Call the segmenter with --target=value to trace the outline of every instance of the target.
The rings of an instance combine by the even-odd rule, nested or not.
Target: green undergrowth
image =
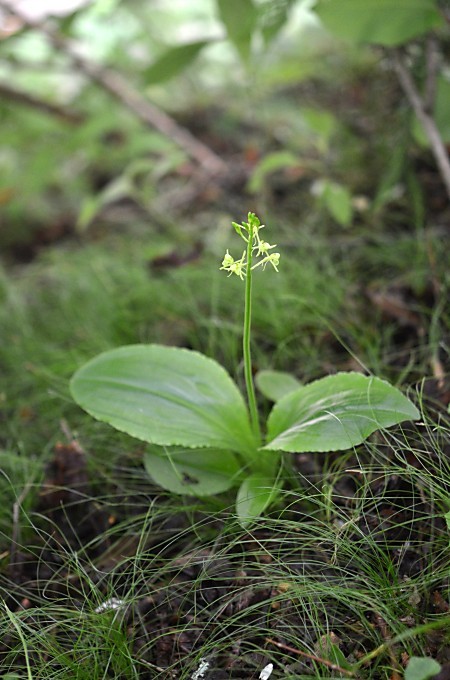
[[[0,590],[9,607],[0,613],[0,637],[4,642],[2,671],[29,678],[169,678],[191,678],[203,658],[220,666],[229,655],[256,677],[267,663],[274,663],[274,678],[336,677],[325,664],[299,657],[267,641],[275,638],[312,656],[343,663],[360,678],[387,678],[401,669],[402,655],[440,655],[450,644],[442,629],[426,630],[448,617],[435,603],[433,592],[448,602],[448,531],[443,516],[450,510],[449,422],[427,379],[448,352],[449,313],[444,304],[447,283],[441,232],[337,231],[323,228],[312,218],[303,225],[284,225],[278,246],[283,250],[283,270],[254,280],[254,368],[288,370],[305,382],[339,369],[364,368],[403,387],[424,411],[424,423],[373,436],[369,443],[347,454],[300,456],[284,471],[290,482],[273,511],[246,532],[237,524],[228,495],[208,500],[184,499],[153,489],[142,467],[143,445],[83,415],[69,397],[68,379],[79,365],[99,352],[126,343],[150,342],[191,347],[219,360],[242,386],[240,281],[223,281],[219,269],[223,243],[222,219],[199,234],[206,247],[196,260],[180,267],[157,268],[154,258],[196,240],[195,225],[189,225],[179,243],[169,243],[156,233],[117,233],[49,250],[27,267],[3,268],[0,284],[0,361],[2,365],[0,459]],[[65,440],[71,432],[85,450],[88,484],[60,510],[44,505],[42,482],[47,480],[56,442]],[[372,292],[390,294],[393,288],[415,315],[409,322],[373,302]],[[103,518],[98,533],[83,543],[70,528],[84,513],[99,512]],[[24,555],[27,566],[12,594],[8,569],[13,551],[15,560]],[[167,626],[149,627],[145,606],[157,613],[175,608]],[[123,602],[117,609],[95,610],[113,597]],[[166,648],[175,649],[166,669],[161,659]],[[341,641],[334,645],[327,639],[333,632]],[[262,409],[271,406],[260,397]]]
[[[322,663],[339,663],[356,678],[389,678],[408,656],[439,655],[448,645],[448,613],[439,611],[435,592],[448,601],[448,534],[443,517],[449,505],[450,466],[442,448],[450,429],[430,423],[417,430],[390,434],[351,453],[333,459],[322,474],[302,470],[301,465],[291,472],[292,489],[284,492],[278,508],[243,532],[225,498],[220,509],[214,501],[178,501],[169,497],[150,499],[139,470],[115,468],[116,494],[100,493],[95,504],[117,513],[117,523],[79,549],[54,538],[55,526],[35,513],[22,509],[36,533],[27,550],[37,560],[42,559],[42,545],[53,543],[47,578],[20,584],[10,608],[27,603],[14,612],[14,625],[6,614],[0,618],[0,631],[10,650],[3,660],[2,671],[14,671],[29,660],[33,678],[115,678],[164,677],[191,678],[203,658],[215,669],[225,657],[233,659],[245,678],[258,673],[269,662],[274,664],[276,678],[340,677]],[[163,669],[156,658],[169,648],[174,650],[171,664]],[[317,659],[293,658],[288,646]],[[94,556],[100,543],[107,541],[108,549]],[[282,638],[285,649],[279,649],[270,642]],[[149,618],[161,624],[148,625]]]

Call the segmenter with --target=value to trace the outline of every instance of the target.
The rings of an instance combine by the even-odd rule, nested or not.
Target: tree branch
[[[394,68],[396,72],[401,86],[409,102],[422,126],[430,144],[432,152],[434,156],[442,179],[450,199],[450,160],[443,140],[433,117],[427,112],[425,103],[422,99],[418,91],[409,71],[405,65],[399,53],[394,51],[393,57]]]
[[[28,18],[5,0],[0,0],[0,8],[21,20],[24,25],[45,35],[54,47],[68,57],[74,66],[92,81],[96,83],[130,110],[146,125],[154,128],[164,135],[170,138],[206,171],[213,174],[222,174],[226,168],[225,162],[214,152],[195,137],[186,129],[178,125],[175,120],[144,97],[120,74],[93,62],[79,54],[76,47],[43,22],[35,21]]]
[[[84,117],[80,114],[73,112],[65,107],[52,103],[43,100],[22,90],[13,87],[5,83],[0,82],[0,98],[4,98],[38,110],[48,114],[56,116],[68,123],[76,125],[84,121]]]
[[[424,94],[423,96],[425,112],[433,116],[437,87],[437,80],[439,65],[439,57],[436,38],[433,34],[430,34],[427,39],[425,51],[426,67],[426,74]]]

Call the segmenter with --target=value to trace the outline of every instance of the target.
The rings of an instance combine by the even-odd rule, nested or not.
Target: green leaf
[[[144,454],[144,464],[147,472],[158,485],[171,492],[183,495],[202,496],[214,495],[225,491],[235,485],[240,469],[240,465],[233,453],[229,451],[214,449],[203,449],[197,450],[187,449],[167,449],[160,447],[153,447]]]
[[[246,478],[239,488],[236,500],[236,510],[241,526],[246,527],[254,520],[258,518],[273,501],[278,494],[279,490],[274,479],[263,475],[253,474]]]
[[[268,420],[268,443],[264,449],[292,452],[321,452],[348,449],[363,442],[370,434],[381,428],[386,428],[406,420],[419,418],[420,414],[412,402],[397,389],[386,382],[374,377],[369,377],[356,373],[340,373],[320,379],[300,388],[284,397],[274,405]]]
[[[353,215],[352,198],[350,193],[347,188],[337,183],[326,180],[315,182],[315,190],[331,215],[341,226],[346,227],[351,223]]]
[[[450,82],[446,77],[442,76],[437,79],[437,86],[436,97],[433,109],[433,117],[441,135],[443,140],[446,144],[450,144],[450,122],[448,112],[450,109]],[[414,118],[413,129],[413,133],[418,142],[424,146],[429,146],[430,142],[417,118]]]
[[[244,61],[248,60],[250,55],[252,36],[257,24],[258,12],[252,0],[216,0],[220,18],[225,27],[229,39],[237,49],[241,57]]]
[[[445,521],[446,519],[447,528],[450,532],[450,511],[444,515]]]
[[[301,384],[296,378],[289,373],[280,371],[270,370],[261,370],[256,374],[255,379],[256,386],[264,396],[272,401],[276,402],[289,393],[299,388]]]
[[[414,657],[413,655],[410,659],[404,675],[405,680],[427,680],[439,673],[441,669],[441,665],[432,658],[424,657]]]
[[[194,351],[157,345],[130,345],[100,354],[78,370],[71,380],[71,393],[76,402],[94,417],[110,424],[117,429],[148,442],[166,446],[177,445],[195,448],[202,447],[228,449],[244,453],[253,452],[256,444],[251,429],[245,403],[240,392],[226,371],[216,362]]]
[[[314,10],[317,14],[326,28],[336,37],[356,43],[365,43],[380,44],[386,46],[400,45],[415,37],[426,33],[430,30],[436,28],[444,23],[435,0],[318,0]]]
[[[333,640],[333,635],[326,635],[321,637],[318,646],[318,652],[321,657],[326,659],[333,664],[342,667],[340,668],[351,670],[352,666],[347,660],[345,656],[337,644]]]
[[[84,200],[81,206],[76,225],[76,229],[82,232],[87,228],[102,209],[113,202],[118,201],[131,195],[133,191],[132,183],[127,175],[121,175],[108,183],[104,189],[94,196],[89,197]]]
[[[265,181],[268,175],[279,170],[283,170],[287,168],[298,167],[300,166],[300,162],[299,158],[289,151],[277,151],[266,154],[256,166],[253,171],[247,187],[251,193],[258,193],[263,189]]]
[[[372,210],[374,213],[381,209],[386,204],[390,202],[395,194],[395,190],[402,178],[407,160],[407,157],[410,141],[408,132],[398,138],[394,147],[386,158],[383,171],[372,205]],[[387,144],[384,149],[387,153]]]
[[[300,114],[301,118],[305,123],[309,129],[317,135],[318,139],[317,145],[320,151],[325,152],[327,151],[328,145],[333,135],[337,130],[339,126],[338,119],[328,111],[316,108],[308,107],[302,107]]]
[[[262,29],[262,33],[265,43],[268,44],[278,33],[283,26],[287,23],[289,16],[289,12],[295,0],[278,0],[277,2],[273,2],[273,0],[266,0],[265,4],[262,5],[260,10]]]
[[[352,198],[350,193],[347,188],[336,183],[328,183],[324,196],[325,203],[332,217],[342,226],[346,227],[351,223],[353,215]]]
[[[146,85],[150,85],[166,81],[174,77],[183,71],[193,62],[204,47],[209,45],[212,42],[208,40],[203,40],[176,46],[169,49],[165,52],[148,67],[143,73],[143,80]]]

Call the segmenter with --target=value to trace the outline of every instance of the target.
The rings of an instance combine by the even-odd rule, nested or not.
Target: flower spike
[[[220,269],[228,272],[228,275],[236,274],[242,281],[247,274],[248,265],[251,265],[251,254],[263,259],[251,266],[251,271],[261,265],[263,270],[269,262],[278,273],[280,253],[268,253],[277,246],[261,239],[259,231],[265,227],[254,213],[249,212],[247,217],[248,221],[240,223],[232,222],[233,227],[239,236],[244,240],[247,245],[248,253],[244,252],[242,256],[239,260],[235,260],[227,250],[222,262]]]

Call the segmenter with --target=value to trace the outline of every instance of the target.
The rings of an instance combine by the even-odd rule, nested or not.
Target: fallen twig
[[[0,8],[18,18],[24,25],[45,35],[55,48],[67,56],[70,60],[83,74],[96,83],[130,110],[145,124],[154,128],[164,135],[170,138],[204,169],[213,174],[219,174],[225,171],[226,165],[222,159],[212,150],[201,142],[186,129],[182,127],[171,117],[153,104],[134,88],[129,83],[123,76],[80,55],[75,46],[56,31],[43,22],[32,20],[27,17],[5,0],[0,0]]]
[[[401,668],[397,658],[394,652],[394,645],[389,644],[392,640],[392,636],[385,620],[378,612],[374,612],[373,617],[373,622],[376,627],[380,632],[382,637],[388,645],[387,650],[386,650],[389,656],[393,671],[391,677],[392,680],[396,680],[400,678]]]
[[[425,57],[426,55],[426,74],[424,96],[424,106],[425,110],[428,114],[433,115],[434,106],[436,97],[437,85],[437,80],[439,64],[439,57],[436,37],[434,35],[430,35],[427,39]]]
[[[424,130],[429,142],[449,198],[450,198],[450,160],[443,140],[434,119],[427,110],[433,109],[430,101],[425,101],[421,96],[412,78],[410,73],[398,51],[394,51],[393,56],[393,62],[395,70],[401,86],[408,100]],[[427,93],[427,100],[430,98],[430,86]]]
[[[0,83],[0,97],[7,99],[58,117],[66,122],[77,125],[85,119],[82,115],[71,111],[63,106],[45,101],[24,91],[5,83]]]
[[[312,661],[323,664],[332,670],[339,672],[349,677],[355,677],[355,673],[347,669],[345,669],[334,663],[322,658],[316,656],[316,655],[305,652],[289,646],[283,643],[276,641],[271,638],[266,638],[266,643],[273,644],[279,648],[289,652],[306,658]]]

